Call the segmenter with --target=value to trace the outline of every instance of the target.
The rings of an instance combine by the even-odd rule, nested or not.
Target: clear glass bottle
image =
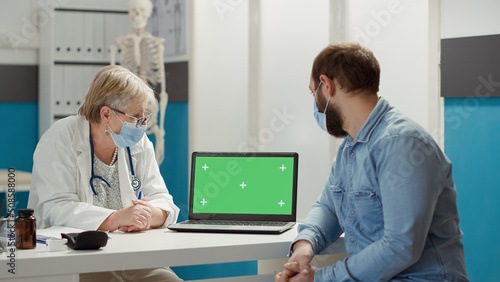
[[[36,220],[32,213],[34,213],[33,209],[17,209],[18,215],[16,218],[16,248],[23,249],[31,249],[36,248]]]

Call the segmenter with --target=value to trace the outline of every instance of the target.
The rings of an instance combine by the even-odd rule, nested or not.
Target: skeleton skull
[[[130,0],[128,5],[129,9],[129,15],[131,18],[132,22],[132,26],[136,29],[141,29],[145,28],[148,19],[151,15],[152,11],[152,4],[150,0]]]

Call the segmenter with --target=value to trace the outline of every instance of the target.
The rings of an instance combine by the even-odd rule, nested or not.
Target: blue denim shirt
[[[339,148],[324,189],[309,213],[304,223],[299,226],[299,234],[292,244],[301,239],[310,240],[316,255],[345,233],[345,245],[349,257],[330,266],[317,269],[314,281],[388,281],[393,279],[408,281],[467,281],[459,220],[456,203],[456,192],[451,171],[451,163],[428,133],[415,122],[401,114],[384,99],[380,99],[354,141],[349,135],[345,138]]]

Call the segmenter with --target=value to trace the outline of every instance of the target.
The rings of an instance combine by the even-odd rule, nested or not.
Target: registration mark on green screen
[[[292,202],[294,167],[294,159],[289,157],[204,157],[198,156],[195,162],[193,213],[255,214],[272,214],[287,215],[292,213]]]

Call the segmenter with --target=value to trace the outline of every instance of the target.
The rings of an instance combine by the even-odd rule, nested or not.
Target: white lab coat
[[[65,226],[89,230],[96,230],[101,224],[114,210],[93,206],[93,193],[90,186],[91,168],[91,163],[89,133],[89,122],[80,116],[71,116],[57,122],[44,133],[37,146],[33,157],[34,161],[28,207],[33,208],[37,223],[37,228],[47,228],[51,226]],[[135,145],[131,147],[132,160],[135,174],[142,181],[142,193],[152,205],[168,212],[168,216],[164,226],[177,221],[179,211],[167,189],[156,162],[153,146],[150,140],[145,136]],[[136,199],[136,194],[131,186],[128,154],[126,148],[118,148],[118,158],[119,180],[123,207],[132,206],[132,199]]]

